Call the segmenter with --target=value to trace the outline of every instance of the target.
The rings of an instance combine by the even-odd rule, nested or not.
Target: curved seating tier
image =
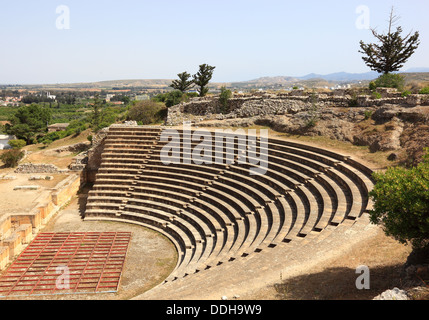
[[[150,227],[168,236],[177,248],[179,257],[176,269],[168,280],[172,280],[280,245],[315,235],[329,227],[337,226],[346,220],[357,220],[371,205],[367,193],[372,189],[371,170],[351,158],[325,150],[288,141],[270,138],[262,144],[260,138],[250,139],[243,135],[223,133],[223,143],[217,140],[217,149],[213,146],[215,139],[208,142],[193,141],[186,132],[179,130],[174,140],[161,141],[162,127],[122,126],[111,126],[107,136],[101,165],[97,174],[95,184],[88,197],[85,219],[95,220],[101,219],[134,223]],[[193,159],[206,149],[214,150],[205,154],[204,162],[183,160]],[[169,164],[164,161],[162,152],[167,146],[174,152],[167,153]],[[264,174],[250,174],[252,169],[265,168]],[[257,155],[262,153],[268,156],[265,160]]]

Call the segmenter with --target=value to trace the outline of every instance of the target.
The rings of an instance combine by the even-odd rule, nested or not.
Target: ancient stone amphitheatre
[[[166,257],[174,262],[171,273],[156,280],[148,291],[137,290],[126,298],[148,299],[218,299],[222,296],[237,297],[286,277],[301,273],[373,232],[374,227],[369,224],[366,212],[372,207],[367,194],[373,186],[370,169],[350,157],[312,146],[272,137],[264,140],[259,136],[250,139],[237,131],[221,132],[222,148],[213,140],[212,164],[183,163],[190,150],[194,150],[202,143],[189,138],[188,134],[199,133],[194,127],[190,132],[178,128],[175,141],[161,137],[170,127],[123,125],[112,125],[97,136],[88,154],[88,164],[75,166],[78,170],[83,168],[81,180],[94,183],[86,198],[86,208],[82,209],[83,222],[75,217],[76,222],[87,226],[84,231],[96,232],[106,228],[98,224],[108,221],[114,224],[107,231],[125,232],[138,229],[151,229],[167,238],[177,252],[177,262],[169,252]],[[251,159],[262,154],[268,155],[265,174],[251,175],[250,171],[261,158]],[[162,158],[162,150],[168,145],[178,152],[170,154],[171,163],[165,164]],[[69,196],[76,191],[76,175],[72,174],[72,191],[64,192]],[[35,231],[43,231],[43,218]],[[70,234],[81,240],[88,235]],[[141,263],[145,262],[140,251]],[[59,230],[70,232],[81,230]],[[185,144],[189,149],[181,148]],[[58,220],[62,220],[60,211]]]
[[[307,119],[313,103],[297,101],[305,99],[299,96],[281,98],[237,98],[230,118],[212,113],[203,116],[199,110],[211,101],[196,101],[169,110],[166,126],[139,126],[134,123],[114,124],[94,136],[89,150],[71,158],[66,168],[57,168],[51,164],[24,163],[42,159],[44,154],[29,155],[16,171],[8,173],[19,178],[1,184],[9,210],[0,213],[0,225],[2,229],[0,296],[9,298],[15,294],[22,298],[47,294],[47,299],[67,293],[67,297],[94,299],[93,293],[104,293],[95,296],[104,299],[187,299],[254,298],[254,293],[289,278],[306,274],[330,259],[338,258],[353,246],[360,245],[380,232],[380,228],[369,223],[368,212],[373,207],[368,194],[373,189],[372,170],[378,169],[348,152],[328,149],[323,145],[285,137],[270,130],[268,136],[262,134],[263,126],[253,131],[228,126],[240,112],[245,112],[244,118],[264,119],[257,112],[265,101],[271,114],[291,115],[290,126],[297,119]],[[65,264],[70,268],[72,291],[59,291],[54,280],[58,277],[56,268]],[[43,182],[39,191],[23,187],[35,187],[27,178],[39,170],[56,177],[50,182]],[[364,117],[363,111],[357,108],[349,122],[342,121],[335,129]],[[338,97],[319,97],[319,101],[338,104],[345,103]],[[47,159],[55,159],[54,154],[64,154],[64,148],[46,151]],[[330,109],[322,107],[318,110],[321,123]],[[67,164],[62,155],[55,164]],[[408,98],[399,98],[404,103],[415,104]],[[221,130],[223,118],[229,130]],[[352,281],[354,286],[355,270],[350,270]],[[187,119],[186,108],[194,114]],[[212,124],[217,121],[221,124],[216,130]],[[79,152],[86,147],[80,141]],[[24,189],[12,192],[16,185]]]
[[[236,136],[232,146],[225,141],[222,153],[217,155],[225,159],[231,154],[234,162],[226,165],[213,158],[213,165],[173,163],[165,165],[161,158],[161,151],[168,142],[160,140],[163,128],[113,125],[105,134],[100,166],[93,187],[88,196],[84,221],[99,220],[118,221],[136,224],[158,231],[170,239],[175,246],[179,257],[173,272],[161,284],[137,298],[151,299],[190,298],[218,298],[222,295],[241,294],[246,286],[250,288],[277,279],[282,272],[293,272],[304,259],[316,262],[319,257],[329,254],[336,246],[338,251],[348,238],[369,227],[365,214],[371,206],[367,192],[372,189],[371,170],[349,157],[322,149],[278,139],[268,138],[267,150],[269,163],[266,175],[249,175],[250,161],[240,163],[240,135]],[[184,131],[179,130],[181,144],[190,143],[193,150],[200,142],[186,140]],[[253,146],[245,145],[247,150],[259,148],[258,143]],[[183,159],[186,155],[181,147],[179,156]]]

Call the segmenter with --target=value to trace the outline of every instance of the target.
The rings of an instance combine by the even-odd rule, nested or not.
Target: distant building
[[[111,100],[115,95],[116,94],[107,94],[106,97],[106,102],[110,102]]]
[[[53,132],[62,131],[66,130],[69,125],[69,123],[56,123],[58,124],[53,124],[48,126],[48,132]]]
[[[9,143],[10,140],[12,140],[16,139],[16,137],[12,135],[0,135],[0,150],[9,149],[11,148],[8,143]]]
[[[55,95],[51,95],[50,92],[46,92],[48,93],[46,94],[48,99],[56,100],[56,96]]]

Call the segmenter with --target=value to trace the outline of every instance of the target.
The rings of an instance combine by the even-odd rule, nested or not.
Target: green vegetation
[[[371,70],[386,74],[400,70],[406,62],[414,53],[420,44],[419,37],[419,32],[415,32],[412,36],[410,32],[406,37],[401,37],[402,29],[399,25],[394,33],[392,29],[399,18],[393,14],[393,7],[390,16],[388,32],[387,34],[378,34],[375,29],[371,29],[374,36],[379,42],[380,44],[373,43],[367,44],[360,40],[360,53],[364,54],[363,59],[366,65],[371,68]]]
[[[100,120],[101,122],[100,115],[100,111],[104,104],[105,104],[105,100],[104,102],[100,99],[99,94],[96,94],[95,97],[94,102],[92,105],[93,110],[92,111],[92,119],[91,124],[93,128],[97,131],[100,129]]]
[[[178,90],[174,90],[174,91],[162,94],[157,95],[151,99],[156,102],[161,102],[165,104],[167,108],[169,108],[182,102],[186,102],[190,100],[189,99],[193,97],[197,97],[199,95],[196,93],[182,93],[182,92]]]
[[[219,111],[223,114],[227,114],[229,112],[228,103],[229,100],[232,96],[232,92],[224,87],[222,87],[221,90],[219,101],[221,106],[221,110]]]
[[[373,111],[369,110],[368,110],[364,112],[364,118],[365,116],[364,120],[367,120],[371,119],[372,115],[373,115]]]
[[[382,97],[382,95],[381,94],[377,92],[373,92],[371,96],[372,96],[373,99],[381,99]]]
[[[0,160],[4,163],[5,167],[9,168],[13,168],[17,166],[19,162],[24,156],[24,152],[19,149],[12,149],[7,151],[0,156]]]
[[[181,91],[179,92],[184,93],[187,91],[193,86],[194,82],[193,80],[189,80],[189,79],[191,76],[189,73],[185,72],[184,72],[177,75],[179,78],[178,80],[174,80],[170,86],[171,87],[176,90]]]
[[[371,82],[369,86],[370,90],[374,91],[378,88],[395,88],[401,91],[404,89],[405,83],[405,77],[399,74],[395,74],[387,73],[389,74],[384,74],[382,75],[374,81]]]
[[[2,106],[0,108],[0,121],[5,121],[9,119],[13,114],[16,110],[18,108],[14,107]]]
[[[419,91],[419,94],[429,94],[429,87],[426,87],[422,89]]]
[[[27,144],[34,143],[38,136],[43,135],[46,131],[48,125],[52,118],[50,109],[34,104],[30,104],[32,105],[20,107],[9,119],[10,123],[5,126],[5,129],[8,134],[15,135],[19,139],[25,140]]]
[[[27,145],[25,140],[21,140],[17,139],[15,140],[11,140],[7,143],[14,149],[20,149],[26,146]]]
[[[208,92],[209,90],[207,86],[212,78],[215,67],[205,64],[203,64],[199,66],[199,70],[197,74],[193,75],[193,80],[194,84],[198,86],[198,90],[199,94],[200,97],[204,97]]]
[[[160,102],[165,103],[166,107],[168,108],[172,106],[176,105],[182,102],[186,94],[185,94],[178,90],[174,90],[174,91],[163,94],[160,94],[154,97],[152,100],[156,102]]]
[[[120,120],[124,120],[126,115],[127,107],[122,105],[118,106],[107,103],[105,100],[101,99],[99,94],[95,94],[95,99],[80,99],[78,103],[74,94],[68,93],[60,96],[60,100],[66,102],[74,102],[74,104],[62,104],[58,101],[54,103],[34,103],[20,107],[4,107],[4,110],[8,110],[7,119],[10,123],[0,128],[4,132],[8,134],[15,135],[18,139],[23,140],[28,144],[41,143],[48,145],[54,141],[70,136],[76,136],[90,127],[94,133]],[[55,123],[69,123],[68,128],[63,131],[48,133],[47,126]],[[129,97],[122,95],[116,95],[111,99],[119,101],[129,101]],[[0,108],[0,119],[4,113]],[[40,96],[34,96],[36,100]]]
[[[164,104],[154,101],[141,101],[133,103],[133,104],[128,112],[127,116],[127,120],[132,120],[137,122],[142,125],[159,124],[165,119],[166,115],[167,109]]]
[[[403,92],[402,92],[401,96],[404,97],[405,97],[409,96],[412,92],[408,90],[407,90]]]
[[[110,99],[111,102],[115,102],[119,101],[124,103],[124,105],[128,105],[131,101],[131,98],[125,95],[121,94],[117,95],[116,95]]]
[[[409,169],[401,168],[403,167],[390,168],[384,173],[375,173],[374,178],[376,182],[374,189],[370,192],[370,196],[374,202],[374,208],[370,213],[371,222],[382,226],[386,234],[393,237],[400,242],[404,244],[411,243],[414,249],[420,249],[428,246],[429,242],[429,150],[423,162],[416,167]]]
[[[316,93],[314,90],[311,95],[311,103],[312,105],[308,113],[308,116],[309,118],[305,125],[306,129],[310,129],[316,126],[318,121],[319,121],[319,118],[317,114],[317,108],[318,110],[317,103],[317,98]]]

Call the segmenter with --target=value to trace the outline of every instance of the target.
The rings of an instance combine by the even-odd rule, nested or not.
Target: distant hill
[[[324,75],[316,74],[312,73],[301,77],[296,77],[302,80],[319,79],[323,79],[329,81],[345,82],[350,81],[355,81],[372,80],[377,78],[380,74],[376,72],[372,71],[371,72],[361,73],[353,73],[341,72]],[[429,68],[412,68],[405,71],[398,72],[401,73],[409,74],[412,73],[429,73]]]
[[[171,84],[172,80],[164,79],[133,79],[131,80],[117,80],[105,81],[82,83],[56,84],[56,85],[49,84],[41,85],[43,87],[69,88],[76,88],[107,89],[116,88],[114,87],[123,88],[132,88],[139,87],[152,88],[154,89],[167,87]]]
[[[317,87],[330,87],[338,84],[363,82],[359,85],[365,85],[370,81],[377,78],[379,74],[375,72],[357,73],[338,72],[338,73],[323,75],[313,73],[300,77],[284,76],[266,77],[240,82],[210,83],[210,89],[220,89],[223,85],[229,88],[242,89],[256,89],[260,88],[269,89],[279,89],[292,86]],[[168,90],[173,79],[130,79],[128,80],[117,80],[82,83],[56,84],[28,85],[22,85],[21,88],[39,89],[44,90],[50,89],[89,90],[104,90],[139,88],[146,89],[150,91]],[[401,73],[406,77],[407,82],[414,81],[425,82],[429,82],[429,68],[413,68]]]
[[[295,77],[285,76],[278,76],[276,77],[262,77],[257,79],[246,81],[243,82],[250,83],[274,83],[272,82],[279,83],[287,83],[291,82],[296,81],[299,79]]]
[[[412,82],[420,82],[429,83],[429,72],[416,72],[412,73],[400,73],[404,76],[407,83]],[[427,85],[426,83],[425,85]]]
[[[303,80],[318,79],[323,79],[329,81],[337,81],[342,82],[353,81],[370,80],[374,79],[378,77],[378,72],[357,73],[337,72],[339,73],[334,73],[326,75],[315,74],[313,73],[302,77],[298,77],[298,78]]]
[[[411,68],[407,70],[402,73],[429,73],[429,68]]]

